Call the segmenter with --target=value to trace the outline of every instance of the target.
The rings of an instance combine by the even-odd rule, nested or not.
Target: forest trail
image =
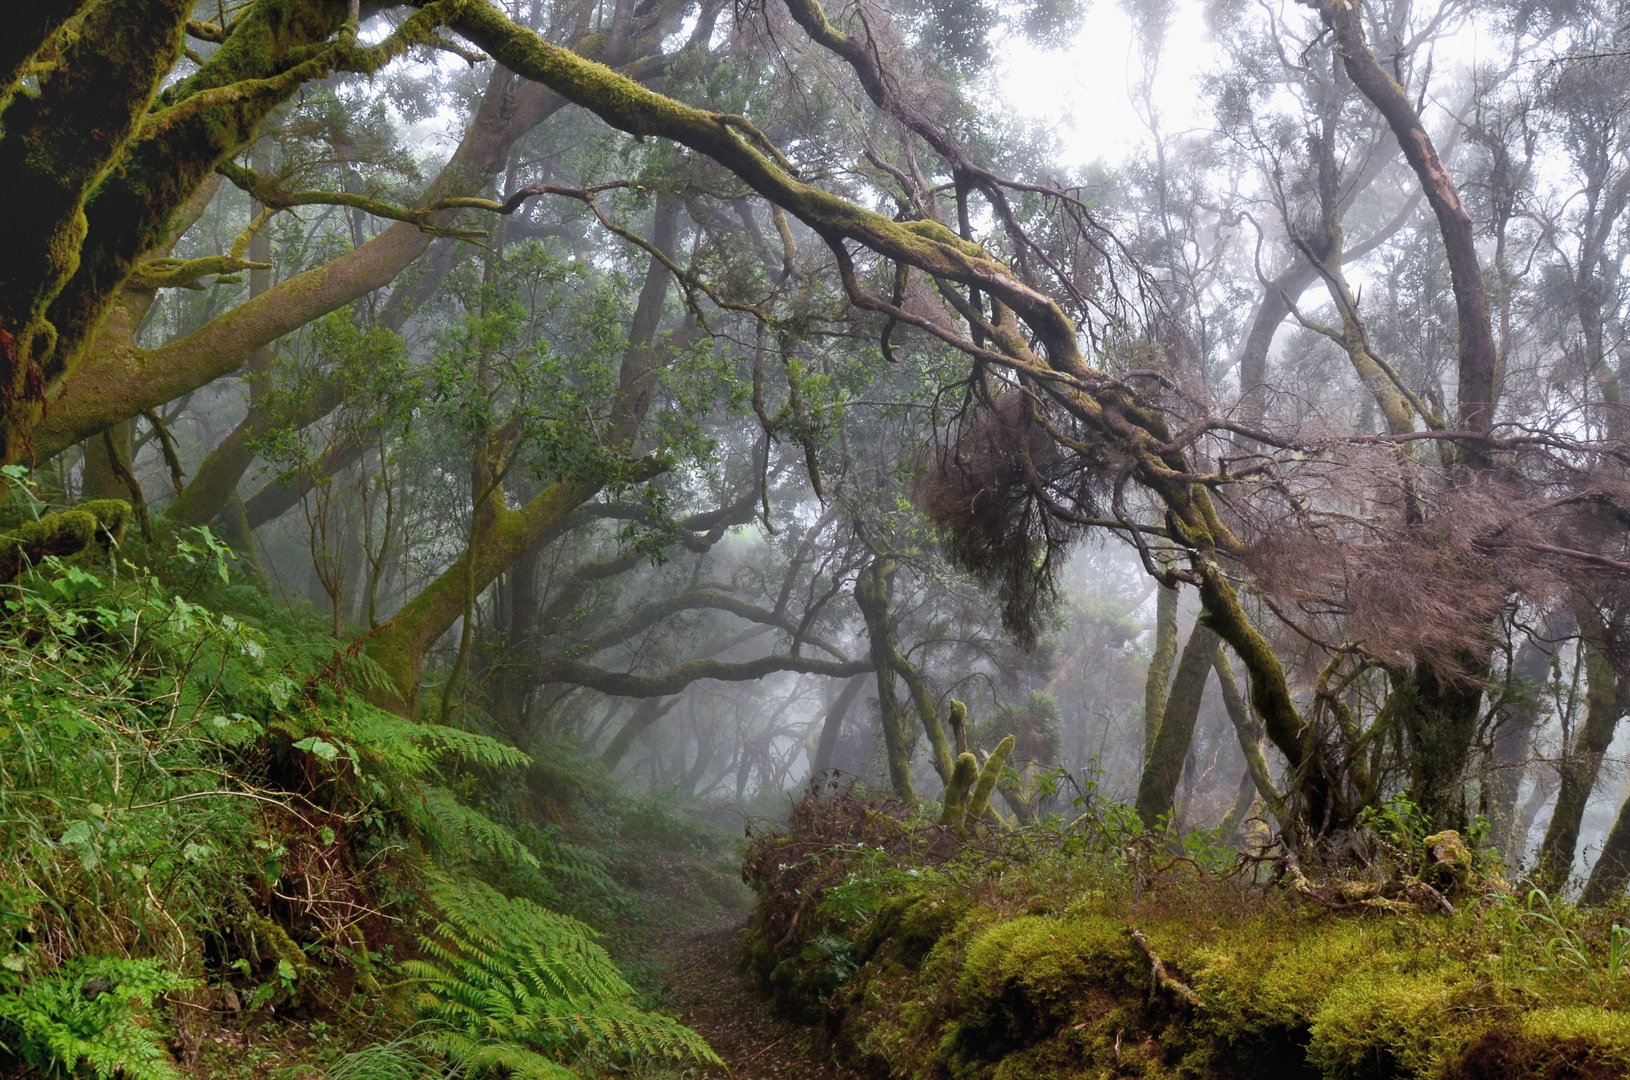
[[[767,1002],[758,995],[751,975],[741,969],[743,918],[734,912],[679,937],[659,955],[666,972],[662,980],[669,1011],[704,1037],[729,1067],[732,1080],[847,1080],[857,1075],[830,1061],[816,1029],[776,1018],[769,1013]]]

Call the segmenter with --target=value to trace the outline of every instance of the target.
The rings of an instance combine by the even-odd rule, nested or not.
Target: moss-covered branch
[[[81,246],[88,232],[84,204],[94,185],[121,156],[153,100],[160,82],[181,54],[183,26],[192,4],[187,0],[105,0],[89,9],[78,32],[39,79],[39,93],[13,95],[0,118],[0,186],[11,210],[0,265],[0,405],[0,460],[17,461],[27,452],[31,431],[43,404],[50,360],[61,336],[59,324],[47,318],[47,310],[81,266]]]
[[[15,580],[26,568],[48,557],[64,558],[76,554],[95,543],[110,544],[120,539],[131,511],[129,503],[120,500],[92,500],[70,509],[47,514],[35,521],[24,522],[9,533],[0,536],[0,583]]]

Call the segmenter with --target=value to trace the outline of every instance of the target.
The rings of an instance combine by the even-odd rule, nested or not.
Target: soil
[[[666,997],[665,1008],[704,1037],[729,1067],[731,1080],[854,1080],[858,1075],[832,1062],[818,1030],[771,1016],[750,975],[741,969],[743,918],[738,912],[679,937],[659,958],[666,970],[662,981]]]

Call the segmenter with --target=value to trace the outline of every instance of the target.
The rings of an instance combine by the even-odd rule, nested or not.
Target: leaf
[[[267,683],[267,691],[274,707],[279,710],[284,709],[298,688],[297,684],[291,679],[286,676],[279,676]]]
[[[293,743],[294,748],[308,752],[328,763],[335,763],[340,753],[339,747],[316,736],[311,736]]]

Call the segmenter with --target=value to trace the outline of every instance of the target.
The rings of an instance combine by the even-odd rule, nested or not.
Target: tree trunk
[[[1248,774],[1256,790],[1283,829],[1285,813],[1282,798],[1273,785],[1267,761],[1262,748],[1263,732],[1262,725],[1241,696],[1233,670],[1222,645],[1219,644],[1214,663],[1225,707],[1235,731],[1246,765]]]
[[[846,683],[827,711],[823,724],[810,772],[811,779],[816,779],[829,770],[839,741],[844,720],[866,682],[865,676],[857,676]]]
[[[658,698],[645,699],[618,731],[600,757],[608,772],[614,772],[636,739],[670,711],[682,698],[677,695],[664,701]]]
[[[1504,709],[1495,730],[1489,772],[1485,779],[1492,843],[1513,866],[1521,857],[1522,851],[1516,849],[1520,839],[1516,835],[1518,794],[1530,757],[1539,712],[1533,703],[1524,702]],[[1541,637],[1525,640],[1513,659],[1511,675],[1522,682],[1519,692],[1537,694],[1548,680],[1555,647],[1554,640],[1571,632],[1573,620],[1566,608],[1560,608],[1542,622],[1538,630]]]
[[[1580,827],[1585,809],[1622,711],[1618,681],[1603,644],[1586,638],[1583,644],[1587,681],[1587,715],[1575,746],[1567,750],[1560,769],[1560,784],[1556,805],[1542,844],[1536,877],[1542,888],[1555,892],[1566,886],[1574,864]]]
[[[1144,763],[1139,784],[1136,809],[1146,828],[1155,829],[1160,819],[1169,819],[1173,813],[1175,794],[1183,773],[1206,683],[1215,662],[1219,641],[1218,635],[1202,622],[1197,622],[1185,646],[1173,680],[1156,740]]]
[[[1621,898],[1630,884],[1630,799],[1627,799],[1618,812],[1615,822],[1604,843],[1601,854],[1592,870],[1579,902],[1583,906],[1602,905]]]
[[[1420,809],[1429,829],[1465,829],[1464,785],[1481,716],[1483,681],[1468,673],[1443,674],[1434,664],[1416,663],[1399,691],[1402,722],[1410,744],[1411,798]],[[1476,661],[1468,657],[1465,665],[1472,668]]]
[[[911,758],[915,739],[911,727],[904,722],[903,710],[895,691],[896,674],[889,642],[892,636],[889,609],[893,563],[878,557],[866,566],[857,577],[854,595],[866,625],[871,657],[876,673],[876,686],[890,782],[896,797],[912,807],[918,802],[911,775]]]
[[[395,698],[383,704],[410,714],[417,709],[420,669],[426,652],[463,614],[467,593],[479,596],[504,569],[541,540],[573,510],[598,492],[604,481],[588,478],[556,481],[516,511],[506,507],[501,486],[490,492],[472,525],[471,539],[465,553],[391,619],[367,635],[367,653],[389,673],[395,685]],[[635,311],[619,374],[619,386],[607,427],[607,441],[619,451],[631,452],[650,401],[650,386],[657,357],[652,345],[667,297],[669,271],[659,259],[652,257]],[[679,214],[677,200],[663,194],[655,201],[651,245],[670,259],[677,246]]]
[[[1450,269],[1458,320],[1458,388],[1459,428],[1473,435],[1486,435],[1491,428],[1495,403],[1498,353],[1492,330],[1489,302],[1478,258],[1474,223],[1407,93],[1388,73],[1365,42],[1359,5],[1355,0],[1310,0],[1331,33],[1350,79],[1387,120],[1437,219]],[[1473,444],[1462,447],[1467,461],[1475,465],[1487,465],[1487,448]]]
[[[1157,738],[1165,711],[1172,672],[1177,656],[1179,589],[1162,586],[1156,589],[1157,604],[1152,653],[1146,675],[1145,694],[1143,755],[1146,761],[1151,754]]]

